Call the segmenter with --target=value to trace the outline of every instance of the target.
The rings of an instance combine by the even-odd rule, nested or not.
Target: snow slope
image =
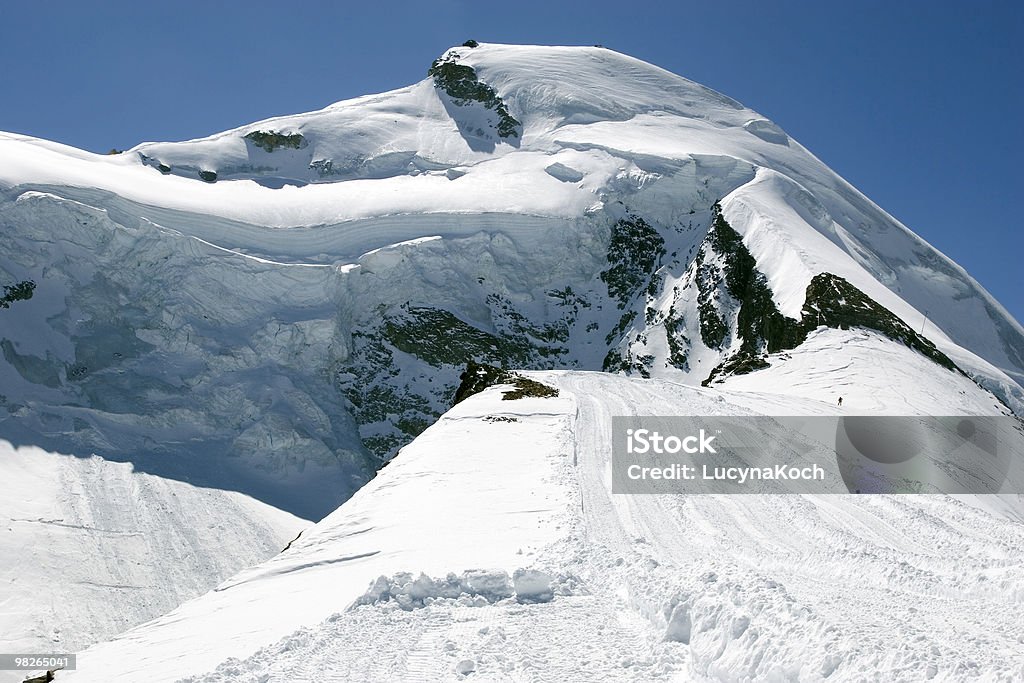
[[[558,398],[501,401],[503,387],[494,387],[456,406],[405,450],[345,505],[306,533],[286,552],[223,583],[216,590],[118,638],[80,653],[78,672],[59,675],[62,680],[240,681],[313,680],[463,680],[469,672],[484,680],[858,680],[880,676],[890,680],[1011,680],[1024,674],[1023,635],[1015,617],[1024,591],[1024,508],[1017,497],[1001,508],[976,497],[918,496],[611,495],[610,491],[610,418],[630,414],[828,414],[832,404],[807,399],[693,388],[661,380],[644,381],[597,373],[551,372],[531,375],[560,389]],[[922,381],[919,392],[940,406],[948,391],[941,381]],[[876,393],[882,410],[907,412],[902,395]],[[519,574],[518,592],[502,583]]]
[[[229,656],[249,655],[254,649],[343,610],[378,577],[409,569],[435,576],[475,569],[514,571],[531,563],[538,550],[562,538],[570,492],[563,477],[553,474],[571,466],[565,455],[571,451],[570,421],[575,407],[571,399],[527,399],[513,403],[492,401],[468,402],[453,409],[340,508],[293,543],[290,549],[266,563],[234,576],[205,597],[186,603],[173,613],[99,647],[95,670],[83,663],[75,676],[88,678],[89,670],[166,680],[211,669]],[[518,445],[511,452],[480,443],[479,424],[502,431],[505,442]],[[484,422],[491,415],[517,418],[517,422]],[[117,665],[103,664],[103,649],[120,660]]]
[[[0,441],[0,478],[6,490],[0,501],[0,620],[0,641],[5,652],[73,652],[148,620],[207,590],[238,570],[275,555],[310,523],[237,493],[194,486],[133,471],[131,464],[52,453],[33,447],[13,448],[9,442]],[[0,680],[23,680],[12,672],[0,673]]]
[[[730,390],[759,393],[766,400],[785,386],[786,397],[811,399],[833,405],[839,397],[843,397],[843,410],[849,414],[880,415],[998,415],[1006,410],[990,395],[979,394],[976,386],[965,377],[935,369],[927,359],[870,331],[819,329],[812,333],[806,342],[794,352],[781,352],[781,361],[760,372],[731,377],[723,385]]]

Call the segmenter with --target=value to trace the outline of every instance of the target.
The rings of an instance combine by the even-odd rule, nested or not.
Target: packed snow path
[[[585,538],[598,555],[621,556],[623,569],[607,578],[607,587],[624,586],[629,604],[665,627],[665,636],[688,644],[687,671],[697,678],[811,680],[822,677],[851,680],[880,675],[888,679],[964,678],[980,674],[1011,679],[1024,675],[1024,631],[1016,616],[1024,587],[1024,527],[1019,519],[999,519],[976,507],[942,496],[711,496],[611,495],[609,437],[612,415],[676,414],[683,405],[699,414],[741,414],[723,400],[687,387],[568,374],[558,382],[578,398],[577,440]],[[814,406],[780,400],[776,406],[761,406],[764,412],[811,412]]]
[[[832,409],[819,401],[697,389],[662,381],[640,381],[596,373],[535,373],[535,377],[560,388],[560,398],[506,402],[494,388],[466,401],[430,429],[352,501],[304,535],[292,550],[158,620],[83,654],[75,681],[131,679],[213,681],[352,680],[448,681],[739,680],[1017,680],[1024,675],[1024,632],[1017,617],[1024,594],[1024,525],[1018,500],[921,496],[625,496],[610,493],[610,419],[617,414],[815,414]],[[537,569],[552,577],[552,595],[535,602],[487,592],[445,598],[441,576],[485,569],[487,580],[520,567]],[[394,577],[359,606],[349,607],[376,574]],[[416,515],[400,515],[381,496],[415,501]],[[420,585],[395,575],[404,571],[436,578]],[[118,678],[117,662],[141,662]],[[507,426],[498,446],[492,436]],[[368,556],[355,559],[355,543]],[[195,664],[219,659],[217,668]]]

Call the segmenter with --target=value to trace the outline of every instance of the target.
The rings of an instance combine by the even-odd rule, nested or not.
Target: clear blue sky
[[[1024,3],[1014,0],[944,0],[719,2],[463,2],[307,2],[295,9],[281,2],[35,2],[5,2],[0,20],[0,128],[55,140],[96,151],[130,147],[142,141],[198,137],[270,116],[311,110],[345,98],[407,85],[424,77],[431,60],[449,46],[470,38],[490,42],[602,45],[634,55],[719,90],[768,116],[888,211],[969,270],[1020,320],[1024,320],[1024,229],[1018,210],[1024,191],[1020,160],[1024,151]]]

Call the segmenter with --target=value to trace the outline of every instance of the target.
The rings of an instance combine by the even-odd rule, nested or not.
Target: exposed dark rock
[[[501,98],[493,88],[478,79],[476,72],[472,67],[457,63],[458,53],[450,53],[447,57],[434,60],[427,74],[432,77],[436,87],[446,92],[456,105],[463,106],[476,102],[495,112],[498,117],[497,133],[500,138],[520,137],[521,122],[512,117]]]
[[[725,321],[711,303],[716,297],[721,284],[738,305],[735,334],[740,341],[740,348],[713,370],[703,384],[708,385],[717,377],[732,374],[742,374],[768,367],[767,354],[795,348],[804,342],[810,332],[820,325],[843,329],[858,327],[874,330],[917,351],[949,370],[960,369],[931,342],[915,332],[898,317],[843,278],[830,273],[820,273],[808,284],[800,321],[784,316],[775,305],[765,276],[757,269],[755,260],[743,244],[742,238],[725,219],[717,202],[713,209],[711,230],[697,258],[702,260],[709,249],[720,256],[723,264],[720,269],[709,265],[703,279],[698,265],[698,307],[701,317],[702,338],[709,347],[720,347],[726,336]]]
[[[263,149],[269,153],[282,148],[300,149],[305,146],[305,140],[301,134],[287,134],[271,131],[252,131],[244,136],[245,139],[249,140],[256,146]]]
[[[516,400],[527,397],[549,398],[559,396],[558,390],[540,382],[522,376],[516,373],[489,365],[470,362],[460,377],[461,382],[456,392],[453,404],[457,404],[469,397],[497,384],[509,384],[513,386],[512,390],[503,392],[503,400]]]
[[[470,361],[467,365],[465,370],[460,376],[460,384],[456,391],[453,404],[457,404],[491,386],[509,382],[512,376],[510,372],[491,365],[478,363]]]
[[[16,301],[25,301],[31,299],[36,286],[34,282],[30,280],[25,280],[12,285],[3,285],[3,294],[0,298],[0,309],[5,309],[10,308],[10,304]]]
[[[625,308],[631,299],[641,290],[650,287],[660,259],[666,253],[663,237],[640,216],[631,216],[618,220],[612,227],[608,250],[609,268],[598,276],[607,285],[609,296],[618,301],[619,308]]]

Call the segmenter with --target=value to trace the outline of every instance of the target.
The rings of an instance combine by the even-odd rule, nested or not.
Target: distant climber
[[[843,403],[843,398],[840,396],[838,399],[838,406],[841,407]]]

